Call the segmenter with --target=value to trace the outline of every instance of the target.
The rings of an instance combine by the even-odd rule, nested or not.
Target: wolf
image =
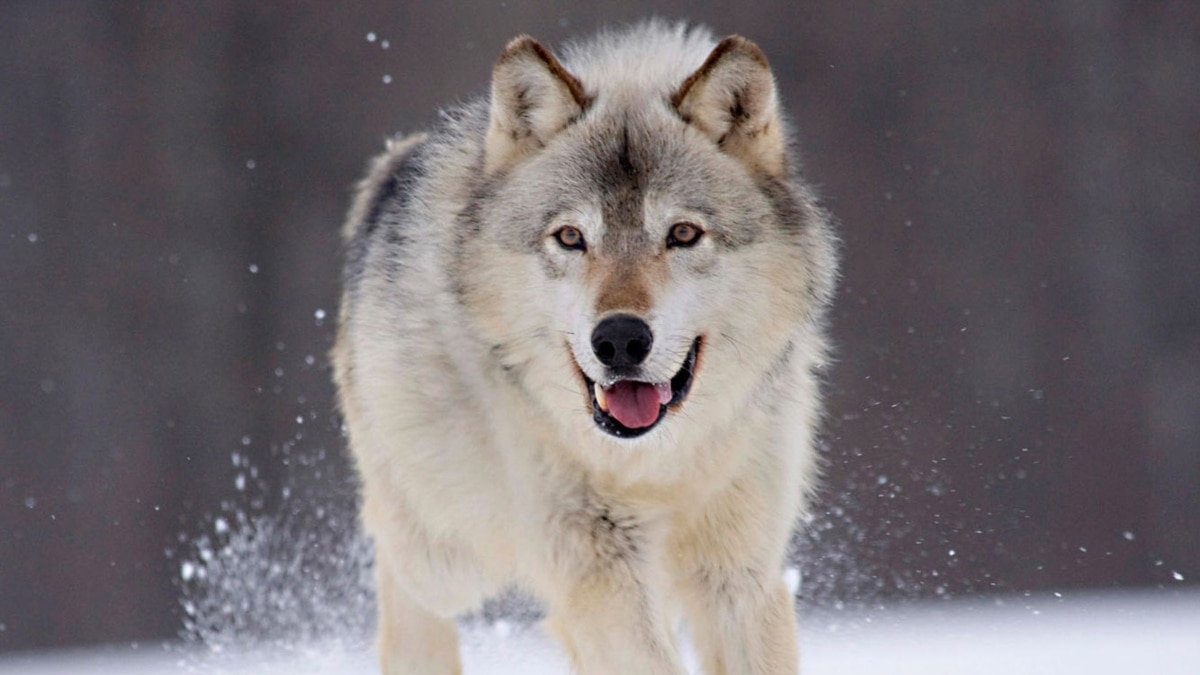
[[[378,650],[385,674],[461,672],[455,618],[511,584],[526,588],[545,604],[547,629],[562,643],[577,673],[683,673],[676,628],[686,624],[706,673],[796,673],[799,664],[793,598],[781,575],[790,535],[820,470],[814,440],[821,416],[820,387],[827,358],[827,312],[834,292],[838,248],[830,218],[801,176],[771,68],[761,48],[739,35],[717,40],[703,27],[652,20],[571,43],[558,56],[527,35],[510,41],[495,63],[488,95],[443,112],[435,129],[394,139],[361,181],[345,226],[346,259],[337,335],[331,359],[348,441],[362,483],[361,522],[374,543],[378,604]]]

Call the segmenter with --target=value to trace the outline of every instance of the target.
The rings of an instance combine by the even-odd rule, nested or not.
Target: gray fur
[[[799,175],[765,55],[743,37],[716,41],[706,29],[651,21],[566,46],[561,62],[530,37],[513,40],[495,65],[491,96],[448,110],[433,131],[396,141],[364,179],[345,228],[347,259],[338,340],[333,354],[340,401],[364,486],[363,523],[375,540],[380,587],[380,648],[386,672],[452,672],[456,663],[452,618],[509,582],[523,583],[547,601],[551,620],[579,672],[681,672],[669,621],[675,610],[687,611],[708,672],[791,673],[796,669],[791,604],[778,575],[790,531],[816,478],[814,435],[820,412],[818,371],[826,361],[825,317],[836,278],[836,246],[828,217]],[[618,312],[641,317],[657,336],[644,362],[629,372],[661,387],[687,380],[644,436],[616,437],[599,425],[599,394],[627,375],[606,368],[592,353],[588,335],[603,317]],[[687,246],[669,246],[667,232],[678,222],[694,224],[703,234]],[[563,226],[580,230],[586,247],[563,248],[554,236]]]

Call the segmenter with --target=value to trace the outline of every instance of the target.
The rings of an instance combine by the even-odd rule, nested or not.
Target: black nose
[[[602,364],[609,367],[629,367],[641,364],[649,353],[653,339],[650,328],[642,319],[629,315],[615,315],[602,320],[592,332],[591,342],[595,355]]]

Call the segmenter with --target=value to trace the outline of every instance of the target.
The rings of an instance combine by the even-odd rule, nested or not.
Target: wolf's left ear
[[[485,151],[485,172],[491,173],[509,166],[522,157],[540,148],[584,110],[589,100],[582,84],[557,61],[549,50],[531,37],[521,36],[509,43],[494,66],[491,90],[490,112]]]
[[[775,82],[765,55],[757,45],[743,37],[735,35],[726,38],[717,45],[700,68],[685,80],[672,97],[671,102],[683,119],[707,135],[727,153],[752,168],[775,176],[785,172],[785,140],[778,112]]]

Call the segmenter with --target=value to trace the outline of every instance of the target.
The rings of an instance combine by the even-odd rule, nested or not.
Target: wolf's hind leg
[[[395,580],[395,571],[382,556],[376,562],[378,625],[377,645],[384,675],[461,675],[457,628],[453,619],[441,617],[423,608],[411,599]]]

